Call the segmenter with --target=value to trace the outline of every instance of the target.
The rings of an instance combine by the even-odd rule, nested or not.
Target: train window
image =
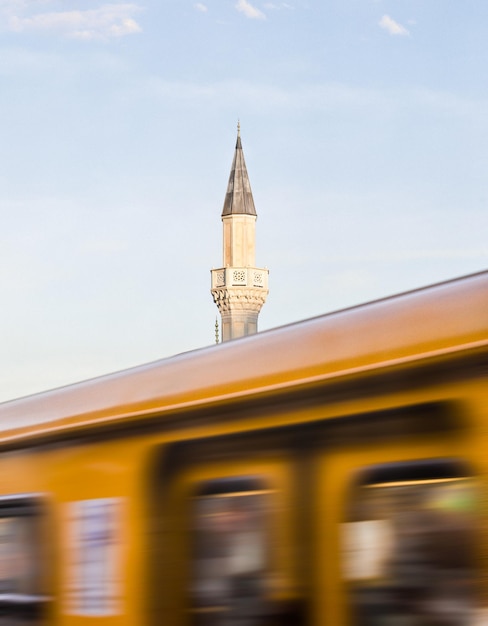
[[[42,568],[45,561],[42,557],[43,546],[40,534],[40,523],[41,519],[39,503],[37,498],[22,496],[0,498],[0,626],[6,625],[11,626],[32,625],[41,623],[47,599],[43,587],[45,583]]]
[[[382,626],[386,624],[406,626],[463,626],[472,623],[475,608],[475,570],[476,486],[474,480],[455,463],[448,461],[429,461],[424,463],[394,464],[373,468],[365,472],[351,492],[346,520],[342,528],[343,550],[343,573],[352,607],[352,623],[356,626]]]
[[[240,623],[251,626],[260,622],[266,610],[266,580],[269,573],[269,547],[270,541],[267,515],[270,493],[261,480],[253,477],[239,477],[212,481],[202,484],[194,496],[192,504],[193,535],[192,584],[191,590],[194,622],[200,626]]]

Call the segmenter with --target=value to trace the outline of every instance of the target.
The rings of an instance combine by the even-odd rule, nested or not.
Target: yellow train
[[[167,626],[243,626],[274,625],[307,626],[435,626],[488,624],[488,271],[193,352],[82,383],[3,404],[0,408],[0,624]]]

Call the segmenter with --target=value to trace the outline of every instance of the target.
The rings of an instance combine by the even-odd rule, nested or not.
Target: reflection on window
[[[475,610],[474,538],[476,523],[476,491],[473,479],[460,476],[442,477],[437,476],[411,480],[405,476],[399,480],[386,480],[362,483],[352,493],[347,521],[342,526],[343,552],[343,574],[348,585],[353,611],[353,626],[464,626],[472,623]]]
[[[268,493],[255,479],[239,479],[231,481],[213,481],[203,486],[193,502],[193,533],[194,539],[192,585],[192,592],[195,620],[197,624],[239,624],[243,626],[259,623],[265,611],[265,584],[268,568],[268,550],[267,521]]]

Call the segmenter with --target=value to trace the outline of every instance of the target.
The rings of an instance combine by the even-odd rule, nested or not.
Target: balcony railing
[[[268,290],[268,276],[269,272],[267,269],[263,269],[248,267],[242,268],[233,267],[229,268],[211,269],[212,281],[212,289],[223,287],[246,287]]]

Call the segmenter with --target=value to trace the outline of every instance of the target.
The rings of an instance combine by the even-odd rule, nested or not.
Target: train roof
[[[139,418],[174,414],[191,408],[215,405],[238,398],[252,397],[355,375],[365,371],[404,365],[421,360],[443,358],[452,354],[488,348],[488,271],[480,273],[368,303],[263,332],[252,336],[189,352],[105,376],[0,404],[0,445],[63,432],[67,433],[95,425],[115,425]]]

